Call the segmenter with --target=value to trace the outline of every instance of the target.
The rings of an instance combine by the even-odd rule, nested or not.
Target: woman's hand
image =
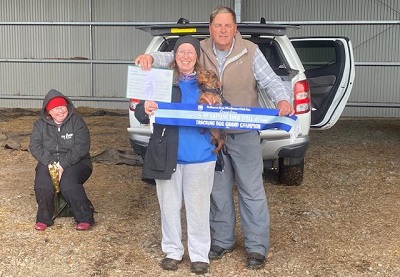
[[[64,169],[60,166],[58,166],[58,176],[60,182]]]
[[[144,109],[146,114],[150,115],[154,114],[154,111],[158,109],[158,106],[156,102],[150,100],[146,100],[144,103],[144,108],[146,109]]]

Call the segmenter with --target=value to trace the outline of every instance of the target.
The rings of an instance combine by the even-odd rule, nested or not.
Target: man
[[[224,172],[216,171],[211,196],[210,224],[212,233],[212,242],[209,259],[220,259],[225,254],[234,250],[235,246],[235,210],[233,198],[233,185],[236,180],[238,191],[238,196],[243,233],[247,255],[247,267],[251,269],[257,269],[263,266],[270,247],[269,232],[269,214],[262,176],[263,170],[263,164],[259,133],[255,131],[236,131],[226,130],[227,136],[225,144],[228,155],[224,155]],[[295,111],[290,103],[291,99],[290,93],[281,80],[273,71],[257,46],[253,43],[243,39],[237,30],[236,15],[233,10],[227,7],[218,7],[211,13],[209,26],[210,38],[201,41],[201,56],[200,63],[203,68],[211,69],[217,72],[223,84],[223,97],[234,106],[240,106],[259,107],[257,84],[267,92],[277,105],[280,116],[293,115]],[[164,67],[172,60],[173,54],[157,52],[150,55],[141,55],[135,59],[135,65],[140,64],[144,70],[150,69],[152,65]]]

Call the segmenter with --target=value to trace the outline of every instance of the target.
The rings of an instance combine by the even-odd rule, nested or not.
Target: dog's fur
[[[201,104],[212,105],[222,105],[222,99],[220,93],[222,83],[221,82],[218,78],[217,74],[214,71],[210,70],[201,70],[198,75],[197,78],[198,83],[202,91],[199,98],[199,103]],[[210,90],[212,91],[207,91]]]
[[[222,84],[217,75],[214,71],[210,70],[201,70],[197,76],[197,81],[201,90],[201,93],[198,102],[199,104],[212,105],[216,105],[221,106],[223,102],[221,95],[221,86]],[[220,129],[209,129],[212,136],[212,143],[216,145],[216,147],[212,152],[217,153],[222,148],[225,142],[225,133]]]

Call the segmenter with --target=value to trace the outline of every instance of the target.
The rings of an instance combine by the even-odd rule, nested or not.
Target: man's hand
[[[289,115],[290,116],[294,115],[295,111],[293,107],[288,101],[284,100],[283,100],[279,102],[278,101],[277,108],[279,111],[279,116],[285,116]]]
[[[136,66],[140,65],[143,70],[150,70],[153,62],[154,60],[152,56],[148,54],[142,54],[137,57],[134,62]]]

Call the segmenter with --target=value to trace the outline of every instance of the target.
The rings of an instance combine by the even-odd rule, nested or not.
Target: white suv
[[[351,91],[355,75],[355,69],[351,42],[346,38],[342,37],[306,38],[295,38],[289,39],[285,30],[295,26],[264,24],[246,24],[238,23],[238,30],[243,37],[256,43],[277,75],[290,87],[293,94],[293,104],[301,126],[299,135],[292,142],[288,132],[275,129],[264,130],[260,132],[264,163],[264,169],[277,168],[280,183],[287,185],[299,185],[303,182],[304,161],[309,142],[309,132],[310,128],[326,129],[332,127],[340,116],[346,104]],[[145,53],[160,51],[171,51],[179,35],[191,34],[201,40],[209,35],[208,23],[199,23],[193,24],[188,23],[184,24],[139,26],[139,29],[149,32],[154,36]],[[150,134],[149,126],[140,124],[133,115],[138,99],[130,99],[129,113],[130,125],[128,129],[131,144],[135,152],[143,157],[146,149]],[[275,108],[275,105],[266,93],[259,93],[259,100],[261,107],[270,108]]]

